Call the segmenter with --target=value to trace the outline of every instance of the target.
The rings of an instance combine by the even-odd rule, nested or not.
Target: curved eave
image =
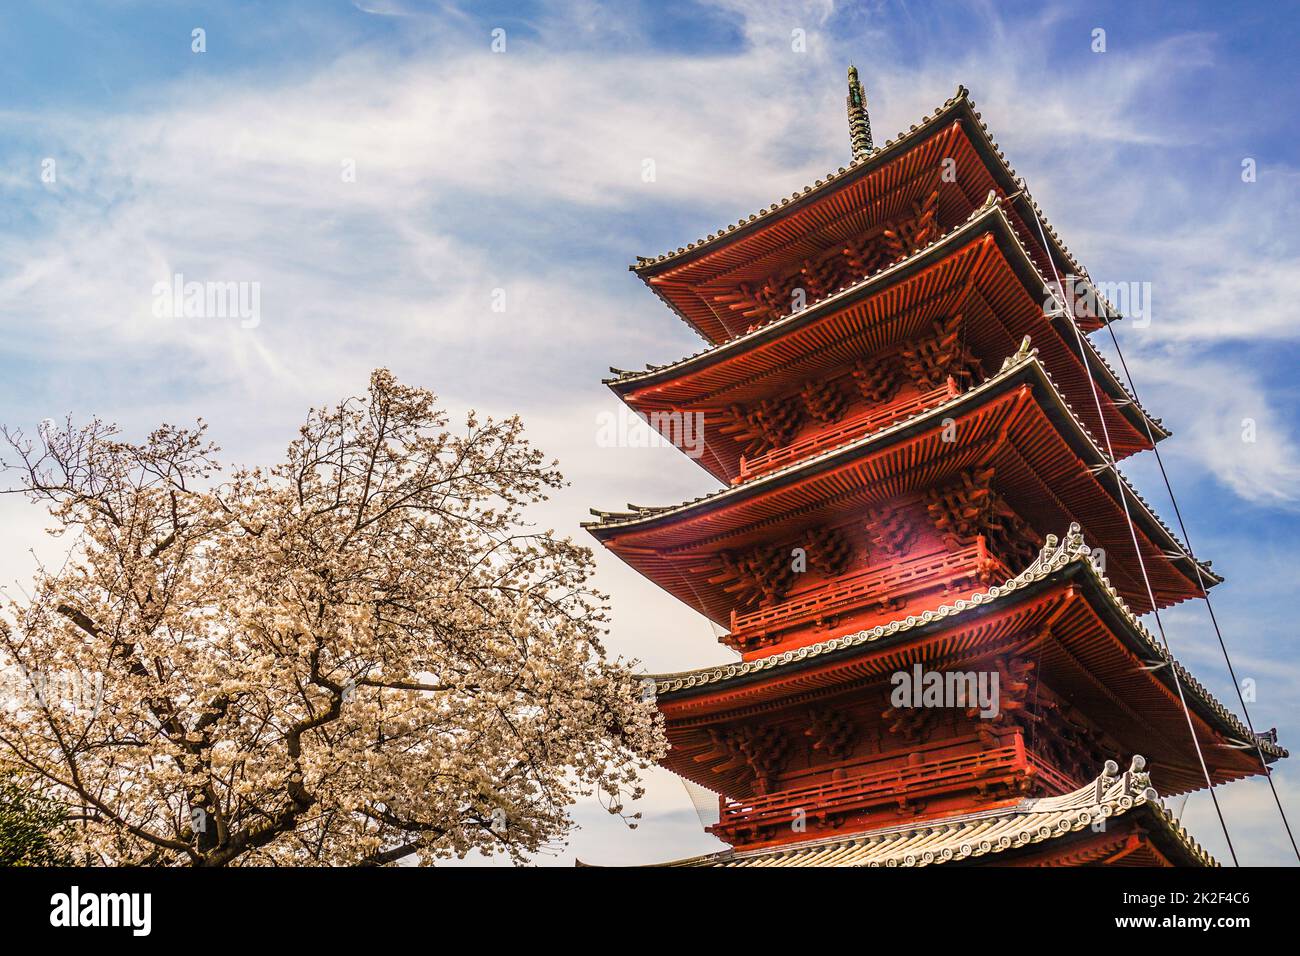
[[[863,648],[882,648],[941,632],[991,610],[1027,601],[1065,581],[1078,581],[1086,601],[1140,660],[1168,662],[1169,666],[1154,669],[1151,676],[1175,694],[1180,683],[1192,708],[1203,721],[1227,739],[1239,742],[1253,742],[1249,729],[1157,641],[1125,603],[1108,579],[1095,568],[1081,534],[1075,526],[1059,544],[1051,539],[1035,562],[1007,582],[953,603],[865,630],[762,658],[672,674],[652,675],[659,700],[669,703],[723,690],[732,691],[748,686],[756,688],[774,678],[851,659],[863,653]],[[1287,750],[1262,738],[1258,747],[1271,761],[1289,756]]]
[[[635,408],[629,397],[633,391],[673,382],[730,361],[739,361],[748,352],[819,322],[854,304],[908,280],[982,234],[993,235],[1000,250],[1030,295],[1040,295],[1049,284],[1016,234],[1000,203],[991,203],[976,211],[969,219],[919,251],[792,314],[723,343],[668,364],[636,372],[625,372],[604,381],[624,402]],[[1086,336],[1074,334],[1071,318],[1061,315],[1053,322],[1067,327],[1056,331],[1067,349],[1085,366],[1113,405],[1143,441],[1165,439],[1171,434],[1137,402]]]
[[[641,257],[628,268],[646,281],[667,269],[687,263],[754,234],[776,222],[812,205],[905,155],[909,151],[933,136],[940,134],[954,120],[964,120],[968,136],[986,166],[1007,195],[1018,195],[1016,200],[1020,214],[1027,221],[1034,216],[1043,224],[1053,258],[1061,272],[1086,277],[1086,273],[1064,245],[1023,186],[1023,182],[1006,160],[1005,154],[997,145],[964,86],[959,86],[954,96],[920,122],[865,156],[855,159],[847,166],[826,175],[818,185],[805,186],[802,191],[695,242],[655,257]],[[1107,302],[1107,319],[1120,317]]]
[[[621,532],[650,530],[698,517],[725,505],[748,500],[836,468],[877,449],[933,429],[946,418],[966,413],[1022,384],[1033,384],[1035,398],[1059,433],[1084,463],[1096,470],[1098,482],[1118,502],[1121,494],[1147,539],[1166,556],[1186,580],[1199,589],[1201,579],[1210,587],[1223,580],[1202,563],[1198,572],[1189,551],[1154,512],[1114,466],[1071,409],[1034,353],[1008,359],[1003,370],[978,386],[909,419],[759,477],[676,506],[619,513],[593,511],[601,520],[582,525],[604,544]],[[1101,480],[1102,473],[1113,476],[1108,483]]]
[[[1218,863],[1163,805],[1138,757],[1124,775],[1109,776],[1106,772],[1071,793],[1055,797],[1029,798],[1014,806],[902,824],[853,835],[806,841],[781,848],[745,851],[727,850],[658,865],[678,867],[906,867],[987,862],[995,865],[1005,856],[1009,862],[1018,855],[1087,839],[1098,840],[1110,830],[1142,832],[1168,861],[1181,866],[1218,867]]]

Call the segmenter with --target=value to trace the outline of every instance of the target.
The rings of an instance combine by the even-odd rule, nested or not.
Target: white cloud
[[[1241,499],[1265,505],[1293,505],[1300,500],[1300,460],[1295,443],[1294,417],[1280,406],[1254,371],[1243,365],[1190,355],[1169,358],[1145,358],[1135,361],[1135,375],[1150,388],[1150,407],[1176,407],[1184,424],[1163,453],[1183,467],[1202,466]]]

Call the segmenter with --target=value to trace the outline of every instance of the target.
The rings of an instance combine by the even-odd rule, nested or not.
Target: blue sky
[[[309,407],[361,389],[374,365],[436,390],[450,408],[523,413],[538,444],[559,458],[573,486],[540,511],[538,521],[575,534],[588,506],[673,502],[713,489],[709,476],[671,449],[597,448],[597,419],[615,404],[598,382],[609,365],[631,368],[696,352],[701,343],[626,271],[627,262],[689,242],[789,194],[848,161],[843,79],[849,61],[862,71],[878,141],[908,127],[965,83],[1007,155],[1074,253],[1098,280],[1152,283],[1152,323],[1117,329],[1145,404],[1175,432],[1163,448],[1196,551],[1228,578],[1214,599],[1240,674],[1258,683],[1255,722],[1300,747],[1293,596],[1300,588],[1300,452],[1297,447],[1300,263],[1295,57],[1300,24],[1295,5],[980,4],[862,3],[439,3],[416,0],[166,3],[108,0],[75,4],[7,2],[0,13],[0,422],[28,427],[45,417],[102,415],[134,431],[203,415],[231,461],[273,461]],[[603,556],[599,580],[614,597],[613,649],[658,671],[728,660],[708,624]],[[714,848],[676,780],[656,772],[638,831],[580,806],[581,831],[554,863],[652,861]],[[191,279],[259,283],[262,313],[255,329],[228,319],[159,319],[150,313],[153,284],[178,272]],[[1222,801],[1243,862],[1289,861],[1266,787],[1255,781],[1224,788]],[[1235,699],[1202,605],[1184,605],[1164,619],[1176,654],[1225,700]],[[8,497],[0,501],[0,583],[30,578],[33,555],[50,553],[39,512]],[[1206,795],[1188,800],[1184,818],[1210,850],[1227,857]],[[1174,519],[1149,453],[1124,468],[1169,523]],[[1295,772],[1284,766],[1276,779],[1300,823]],[[192,29],[206,30],[206,53],[191,52]],[[793,29],[806,31],[806,52],[790,49]],[[641,180],[643,159],[655,159],[656,181]],[[505,30],[505,53],[489,48],[496,28]],[[506,312],[491,311],[496,289],[506,290]],[[1242,441],[1242,420],[1255,422],[1256,441]],[[1092,51],[1095,29],[1105,29],[1106,51]],[[1259,174],[1242,182],[1247,157]]]

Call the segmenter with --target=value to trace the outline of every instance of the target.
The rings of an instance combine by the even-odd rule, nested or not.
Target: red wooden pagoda
[[[623,401],[674,441],[684,414],[705,425],[699,464],[725,484],[721,491],[677,506],[596,513],[590,532],[631,566],[719,625],[739,662],[655,678],[671,748],[663,765],[719,796],[720,820],[710,830],[733,849],[685,863],[696,865],[917,865],[931,863],[1202,865],[1214,863],[1156,799],[1259,773],[1259,759],[1286,756],[1271,733],[1258,740],[1165,651],[1135,616],[1197,596],[1221,579],[1194,558],[1112,465],[1169,434],[1131,396],[1085,335],[1119,318],[1055,235],[993,141],[964,89],[896,140],[874,147],[860,84],[850,70],[849,116],[853,158],[849,166],[714,235],[631,267],[709,345],[695,356],[607,381]],[[895,706],[896,675],[923,672],[998,675],[995,715],[970,706]],[[1055,275],[1076,277],[1071,310],[1044,304]]]

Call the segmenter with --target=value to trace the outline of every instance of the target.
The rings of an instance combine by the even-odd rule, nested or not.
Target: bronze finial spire
[[[847,105],[851,144],[853,157],[856,159],[866,155],[874,149],[869,118],[866,107],[866,97],[855,66],[848,67],[848,78],[849,90],[847,100]]]

